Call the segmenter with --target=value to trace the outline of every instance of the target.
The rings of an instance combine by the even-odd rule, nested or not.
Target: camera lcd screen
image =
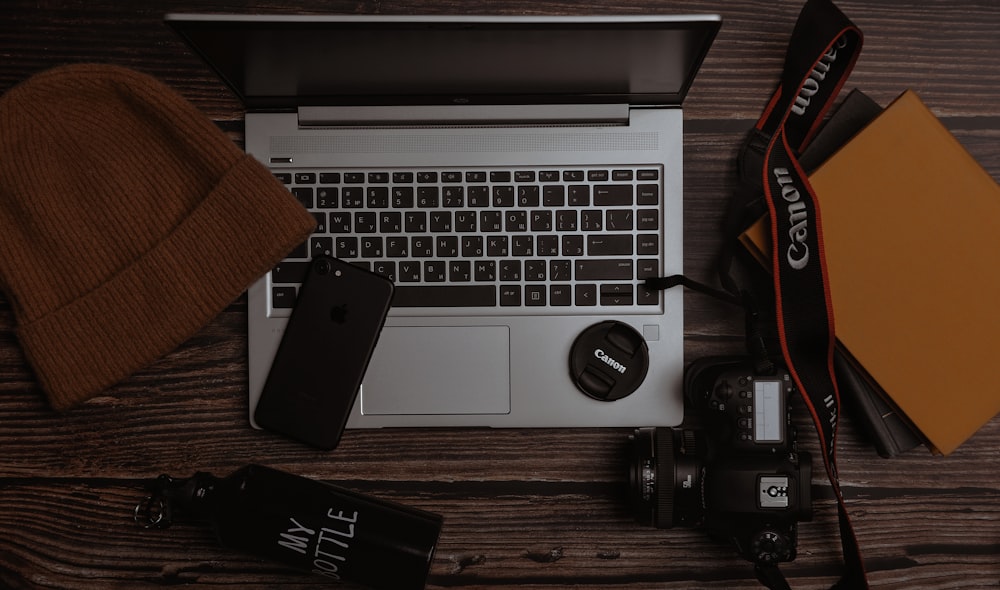
[[[782,422],[783,418],[782,397],[782,382],[775,380],[756,380],[754,384],[754,441],[758,443],[767,443],[782,442]]]

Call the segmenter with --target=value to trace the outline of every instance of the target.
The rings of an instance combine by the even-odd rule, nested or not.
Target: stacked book
[[[861,411],[883,457],[925,444],[936,453],[949,454],[1000,411],[1000,373],[995,369],[1000,331],[1000,187],[911,90],[884,109],[865,107],[867,97],[852,93],[846,126],[857,125],[862,128],[809,174],[819,207],[838,346],[836,361],[840,389]],[[770,264],[770,222],[763,218],[741,235],[742,244],[765,264]]]

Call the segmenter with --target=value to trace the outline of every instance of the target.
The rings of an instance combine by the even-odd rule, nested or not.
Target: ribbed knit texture
[[[0,97],[0,286],[13,306],[19,340],[53,408],[62,411],[104,390],[173,349],[194,334],[308,236],[316,221],[259,162],[243,153],[213,123],[172,89],[147,75],[119,67],[89,64],[60,67],[34,76]]]

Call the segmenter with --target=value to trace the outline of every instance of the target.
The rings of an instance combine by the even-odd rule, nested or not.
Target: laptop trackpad
[[[362,415],[464,414],[506,414],[510,412],[509,329],[505,326],[415,327],[386,326],[382,331],[365,376],[360,395]]]

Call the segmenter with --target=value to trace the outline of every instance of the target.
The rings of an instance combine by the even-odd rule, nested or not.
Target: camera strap
[[[836,465],[836,440],[840,401],[833,365],[834,323],[824,255],[820,212],[812,188],[796,157],[812,139],[856,62],[864,39],[860,30],[829,0],[808,0],[801,12],[790,39],[781,80],[740,155],[740,169],[747,185],[762,191],[770,221],[773,281],[778,335],[785,362],[811,414],[819,436],[825,468],[837,499],[841,539],[846,571],[834,589],[867,589],[868,585],[860,550],[841,492]],[[757,568],[761,582],[787,588],[776,567]]]

